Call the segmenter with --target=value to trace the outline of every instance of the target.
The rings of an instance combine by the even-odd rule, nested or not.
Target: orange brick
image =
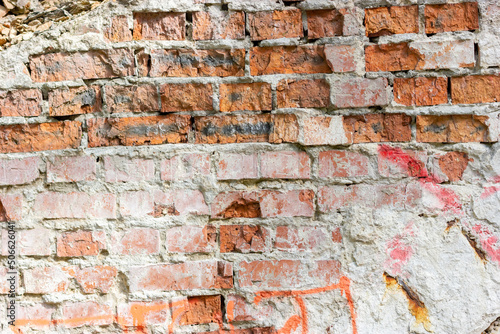
[[[220,93],[220,111],[224,112],[228,112],[244,110],[258,111],[263,110],[272,110],[272,93],[270,84],[257,82],[258,83],[221,84],[219,89]]]
[[[92,301],[87,302],[65,303],[62,307],[62,318],[57,320],[58,324],[63,327],[72,328],[86,326],[95,326],[110,325],[114,323],[115,315],[110,305],[99,303]]]
[[[269,250],[268,244],[269,242],[269,232],[260,226],[256,225],[220,225],[220,253],[233,252],[249,253],[262,252]]]
[[[75,87],[64,89],[60,89],[49,91],[48,95],[49,113],[52,116],[65,116],[100,112],[102,104],[101,90],[99,86],[95,86],[89,87],[85,86],[83,87]]]
[[[169,12],[167,13],[134,13],[134,21],[133,40],[184,40],[185,38],[186,13],[173,13]]]
[[[92,267],[87,267],[83,268],[73,267],[66,268],[66,270],[70,275],[74,277],[84,293],[94,293],[98,292],[103,293],[108,293],[114,283],[116,277],[118,272],[115,267],[107,266],[96,266]]]
[[[330,177],[359,177],[368,175],[369,167],[369,160],[367,156],[359,153],[346,151],[324,151],[319,153],[319,177],[323,178]]]
[[[479,103],[500,102],[500,76],[492,75],[476,75],[474,76],[455,77],[451,78],[451,88],[452,102],[455,104],[470,104]]]
[[[0,116],[21,116],[25,117],[34,116],[39,116],[41,113],[42,92],[38,89],[28,89],[26,90],[2,91],[0,93]]]
[[[96,231],[77,231],[73,232],[67,232],[60,235],[57,239],[57,257],[62,257],[97,256],[102,250],[106,248],[105,243],[105,236],[104,232]]]
[[[344,125],[345,133],[349,143],[381,142],[405,142],[411,140],[411,130],[410,126],[411,122],[411,117],[404,114],[368,114],[362,115],[344,116]]]
[[[415,6],[396,6],[386,7],[370,8],[365,10],[365,18],[366,36],[373,37],[395,34],[414,33],[419,33],[418,6],[414,5]]]
[[[247,13],[247,19],[249,23],[249,29],[251,40],[258,41],[268,39],[288,38],[303,37],[303,32],[301,11],[299,9],[291,8],[290,9],[280,10],[251,13]]]
[[[222,300],[220,295],[216,295],[214,296],[204,296],[188,297],[187,300],[188,304],[188,308],[185,314],[181,317],[180,321],[180,325],[192,325],[210,323],[221,323],[223,314],[222,313]]]
[[[488,116],[464,115],[443,115],[439,116],[425,115],[419,115],[416,122],[417,130],[417,142],[438,142],[449,143],[472,142],[490,142],[489,135]]]
[[[211,84],[165,84],[160,86],[161,106],[161,111],[164,112],[193,111],[209,111],[213,110],[213,90]]]
[[[286,79],[279,82],[277,86],[277,100],[278,108],[319,108],[328,107],[330,103],[330,86],[324,79],[310,80],[302,80]]]
[[[191,117],[187,115],[176,115],[142,117],[120,118],[100,118],[88,120],[89,147],[111,146],[122,145],[128,146],[137,145],[155,145],[167,143],[182,143],[187,142],[187,138],[190,128],[190,121]]]
[[[169,228],[166,232],[166,249],[168,252],[185,253],[207,253],[216,250],[217,246],[217,235],[216,228],[211,225],[203,226],[186,225]]]
[[[310,178],[311,168],[309,155],[304,152],[283,151],[279,152],[269,152],[261,153],[259,157],[261,177],[266,178],[297,179],[305,179]]]
[[[80,146],[82,131],[80,122],[72,121],[66,121],[62,122],[58,122],[35,124],[9,125],[0,126],[0,153],[29,152],[37,151],[54,150],[76,148]]]
[[[128,112],[151,112],[160,110],[158,88],[153,85],[120,86],[110,86],[105,86],[106,105],[107,104],[109,113]]]
[[[257,218],[262,216],[260,205],[260,197],[258,192],[234,191],[219,193],[212,202],[211,207],[211,214],[212,218],[221,218],[225,219],[238,217],[241,218]]]
[[[159,299],[158,301],[146,302],[139,302],[119,303],[117,307],[118,319],[118,323],[122,326],[144,328],[149,325],[164,324],[168,321],[168,303]],[[129,333],[132,331],[128,330],[125,332]],[[142,330],[134,333],[144,332]]]
[[[478,2],[464,2],[462,3],[451,4],[429,5],[425,5],[425,28],[427,34],[431,34],[450,31],[474,30],[479,29],[479,23]]]
[[[314,39],[326,37],[342,36],[343,34],[344,16],[338,11],[334,9],[332,10],[317,10],[307,11],[307,16],[308,36],[310,39]]]
[[[128,16],[114,16],[111,20],[110,26],[105,30],[104,34],[107,39],[112,42],[123,42],[132,40],[132,33],[129,27],[128,22]]]
[[[444,77],[436,77],[432,78],[422,77],[416,78],[394,78],[394,98],[396,103],[408,106],[426,106],[448,103],[448,80]]]
[[[193,13],[193,40],[236,39],[245,39],[245,16],[244,12],[232,12],[222,11],[218,12],[211,11],[207,12],[197,12]]]

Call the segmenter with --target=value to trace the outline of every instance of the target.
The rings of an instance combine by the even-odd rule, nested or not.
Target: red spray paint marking
[[[383,264],[389,268],[392,273],[400,275],[402,271],[402,267],[409,261],[414,252],[412,247],[408,243],[405,239],[408,237],[411,237],[415,235],[414,230],[414,222],[409,222],[405,227],[402,233],[395,236],[386,244],[386,251],[389,255],[389,259]]]
[[[320,293],[333,290],[339,289],[346,298],[348,303],[351,317],[351,323],[353,330],[352,334],[357,334],[356,316],[357,317],[354,307],[354,303],[350,291],[350,280],[345,276],[341,276],[339,282],[339,283],[324,287],[305,290],[270,291],[261,291],[256,293],[256,297],[254,299],[254,303],[256,304],[260,303],[262,299],[277,297],[292,297],[297,301],[301,314],[299,315],[295,315],[288,319],[284,327],[277,332],[280,334],[288,334],[297,328],[299,324],[302,326],[302,334],[308,334],[308,314],[306,306],[301,296]]]
[[[498,237],[494,235],[487,227],[477,224],[472,227],[472,229],[478,237],[482,248],[489,256],[489,257],[495,261],[500,265],[500,245],[498,241]]]
[[[487,186],[489,187],[485,187],[483,192],[480,197],[482,199],[486,198],[500,191],[500,186]],[[500,183],[500,176],[496,176],[489,180],[490,183]]]
[[[413,156],[408,153],[404,152],[401,148],[388,146],[389,145],[380,145],[378,149],[379,153],[379,156],[399,166],[412,177],[428,177],[428,172],[423,162],[417,159]]]

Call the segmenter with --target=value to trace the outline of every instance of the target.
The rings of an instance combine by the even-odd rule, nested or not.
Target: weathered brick
[[[448,153],[438,156],[438,164],[440,168],[441,172],[445,174],[449,181],[458,181],[462,179],[463,174],[467,168],[468,164],[470,160],[467,153],[461,152],[448,152]]]
[[[226,309],[228,322],[252,321],[256,321],[270,317],[275,316],[276,309],[269,305],[263,304],[256,305],[253,301],[253,299],[249,300],[239,295],[233,294],[229,294],[226,298]]]
[[[111,18],[110,26],[104,31],[104,35],[106,39],[112,42],[123,42],[132,40],[132,33],[128,23],[128,17],[123,15],[121,16],[115,16]]]
[[[225,153],[220,156],[217,166],[217,179],[222,180],[226,180],[251,179],[255,179],[259,177],[258,170],[258,158],[257,154],[245,154]]]
[[[282,74],[290,74],[297,73],[301,74],[314,73],[332,73],[332,69],[328,66],[323,45],[304,45],[302,46],[287,46],[265,47],[255,47],[250,50],[250,67],[251,75]]]
[[[57,237],[57,257],[70,257],[91,256],[95,256],[99,254],[101,250],[106,249],[105,233],[101,231],[77,231],[73,232],[66,232]]]
[[[155,197],[152,192],[142,191],[132,191],[128,192],[122,192],[120,195],[120,202],[119,206],[121,215],[127,217],[144,217],[148,215],[153,215],[155,210]],[[173,207],[173,199],[171,199],[172,203]]]
[[[101,111],[102,101],[101,90],[99,86],[85,86],[81,87],[74,87],[49,91],[48,95],[49,111],[49,116],[66,116],[92,113]]]
[[[211,84],[165,84],[160,86],[161,104],[161,112],[167,112],[192,111],[209,111],[213,110],[213,90]]]
[[[365,53],[366,69],[368,72],[385,71],[427,70],[432,69],[440,69],[468,67],[473,67],[475,63],[474,50],[474,44],[472,40],[466,40],[464,41],[426,42],[415,42],[409,43],[405,42],[396,44],[370,45],[365,48]]]
[[[342,36],[343,34],[344,16],[338,11],[334,9],[330,10],[315,10],[307,11],[307,16],[308,38],[312,39],[316,39],[326,37]]]
[[[192,179],[198,176],[206,176],[210,175],[210,155],[208,154],[190,153],[192,154],[186,154],[175,156],[170,159],[163,160],[161,163],[161,179],[169,181],[179,180]]]
[[[444,77],[419,77],[417,78],[394,78],[394,99],[396,103],[408,106],[427,106],[448,103],[448,80]]]
[[[211,214],[213,218],[232,218],[236,217],[251,218],[262,217],[260,206],[260,198],[258,192],[243,192],[233,191],[231,192],[224,192],[217,195],[212,202],[211,207]]]
[[[180,215],[209,215],[209,208],[206,203],[202,192],[198,190],[181,189],[173,191],[173,197],[175,205],[175,211]]]
[[[220,225],[220,253],[233,252],[247,253],[264,252],[269,251],[269,242],[270,237],[267,229],[257,225]]]
[[[319,227],[305,226],[296,228],[283,225],[276,228],[276,239],[274,246],[277,250],[293,252],[300,251],[317,251],[333,245],[333,242],[330,234],[325,228]]]
[[[112,146],[123,145],[127,146],[144,145],[155,145],[167,143],[180,143],[187,142],[187,136],[190,130],[190,121],[191,117],[187,115],[176,115],[135,117],[125,118],[97,118],[88,120],[89,147]]]
[[[70,276],[60,267],[38,267],[36,268],[23,270],[23,285],[27,294],[46,294],[58,292],[64,292],[68,288]]]
[[[411,121],[411,117],[404,114],[368,114],[362,115],[344,116],[344,124],[345,134],[349,143],[383,142],[403,142],[410,141],[412,136],[410,127]]]
[[[200,332],[196,334],[272,334],[276,333],[276,330],[272,327],[267,327],[263,328],[256,328],[240,329],[222,330],[207,332]]]
[[[0,159],[0,185],[16,185],[29,183],[35,181],[39,176],[39,167],[40,159],[37,157],[27,157],[29,158],[11,159]]]
[[[395,34],[414,33],[419,33],[418,5],[414,5],[412,6],[400,6],[382,7],[365,9],[365,16],[366,36],[373,37]]]
[[[298,135],[298,123],[295,115],[277,114],[278,115],[264,114],[257,115],[214,116],[195,117],[196,142],[210,144],[219,143],[271,142],[271,143],[292,142],[296,142]]]
[[[223,315],[222,312],[222,299],[220,295],[216,295],[212,296],[203,296],[189,297],[187,298],[188,306],[186,313],[184,313],[180,320],[180,325],[192,325],[210,323],[221,323]]]
[[[151,67],[149,72],[149,76],[154,77],[188,77],[219,76],[223,77],[232,76],[243,76],[245,65],[245,49],[223,49],[199,50],[177,49],[175,50],[151,50]],[[148,72],[143,66],[141,72],[144,73]]]
[[[56,310],[55,308],[48,305],[44,303],[39,303],[34,305],[16,305],[17,307],[16,321],[15,322],[16,327],[24,327],[32,329],[46,329],[53,324],[52,317]]]
[[[388,104],[387,89],[387,78],[381,78],[371,79],[363,78],[347,78],[339,81],[332,85],[333,95],[333,104],[338,108],[353,108],[358,107],[381,106]]]
[[[361,50],[354,46],[348,45],[328,45],[328,44],[324,46],[324,52],[326,59],[328,65],[333,72],[352,72],[356,70],[356,63],[355,54],[361,54]]]
[[[85,326],[96,326],[111,325],[114,321],[115,315],[112,309],[109,305],[92,301],[86,301],[88,302],[65,303],[62,307],[62,318],[56,321],[61,326],[69,328],[73,328]]]
[[[11,274],[8,274],[9,270],[7,266],[3,266],[1,267],[0,268],[0,294],[9,294],[9,291],[12,291],[10,287],[15,287],[16,291],[19,287],[19,279],[15,280],[15,283],[11,281],[7,281],[7,279],[10,279]],[[15,284],[11,285],[11,282]]]
[[[359,177],[368,175],[369,171],[369,160],[367,156],[359,153],[354,152],[334,150],[335,151],[324,151],[319,153],[319,177],[325,178],[332,177]]]
[[[453,77],[451,79],[451,90],[452,102],[455,104],[470,104],[479,103],[500,102],[500,76],[492,75],[473,75],[475,76]]]
[[[36,216],[46,218],[104,218],[102,219],[116,218],[116,199],[114,194],[90,194],[83,192],[59,193],[61,192],[47,192],[36,195],[33,211]]]
[[[39,116],[42,111],[41,105],[42,99],[42,92],[38,89],[25,89],[27,90],[0,91],[0,116],[4,117],[7,116],[15,117],[17,116],[22,117]]]
[[[35,151],[55,150],[73,148],[79,147],[82,134],[81,123],[76,121],[65,121],[63,122],[58,122],[35,124],[30,124],[8,125],[0,126],[0,153],[30,152]]]
[[[23,196],[19,194],[2,194],[0,197],[0,221],[17,221],[21,219],[23,215]]]
[[[245,39],[245,16],[244,12],[233,12],[210,10],[206,12],[194,12],[192,17],[193,25],[193,40],[237,39]]]
[[[158,291],[204,289],[228,289],[233,287],[233,275],[232,266],[229,262],[210,260],[204,261],[195,261],[173,264],[159,264],[147,266],[131,267],[127,274],[129,282],[130,291]]]
[[[268,39],[289,38],[303,37],[303,32],[301,10],[294,8],[282,10],[277,10],[270,12],[263,12],[247,13],[247,18],[249,25],[250,38],[255,41]]]
[[[303,137],[302,142],[305,145],[335,145],[347,143],[347,139],[344,132],[342,116],[313,116],[303,119],[303,124],[302,133]]]
[[[319,108],[328,107],[330,103],[330,86],[324,79],[310,80],[302,80],[286,79],[279,82],[277,86],[277,102],[278,108]]]
[[[257,111],[272,110],[272,96],[271,85],[267,83],[257,82],[255,83],[221,84],[219,89],[220,93],[220,111],[224,112],[241,111],[246,110]]]
[[[426,151],[403,150],[398,147],[392,147],[388,145],[380,145],[378,151],[378,169],[381,176],[388,177],[429,177],[426,167],[427,155]]]
[[[489,133],[489,128],[488,124],[489,116],[463,115],[442,115],[438,116],[426,115],[419,115],[416,120],[417,134],[416,141],[423,142],[439,142],[448,143],[471,142],[490,142]]]
[[[54,53],[35,56],[30,58],[31,79],[36,82],[76,80],[79,79],[94,79],[103,78],[124,77],[134,75],[134,57],[133,50],[125,49],[115,49],[111,50],[96,50],[79,53]]]
[[[314,206],[315,208],[314,199],[315,195],[313,190],[292,190],[284,192],[266,190],[261,192],[260,207],[262,213],[262,217],[298,217],[302,216],[307,217],[312,217],[314,214]]]
[[[144,328],[149,325],[164,324],[169,321],[168,314],[168,303],[159,299],[158,301],[144,302],[139,302],[119,303],[117,307],[117,322],[122,326]]]
[[[160,250],[160,233],[158,230],[145,228],[135,228],[122,231],[114,231],[110,236],[108,246],[110,254],[129,255],[143,255],[158,254]]]
[[[186,13],[175,13],[171,12],[165,13],[150,13],[134,13],[134,19],[133,40],[185,40]]]
[[[37,227],[27,230],[17,230],[16,251],[18,255],[27,256],[48,256],[52,254],[52,244],[53,234],[51,230],[41,227]],[[2,230],[2,255],[8,255],[8,238],[9,236],[7,230]]]
[[[149,159],[132,159],[127,157],[113,156],[105,156],[103,160],[104,162],[105,182],[130,182],[151,181],[154,177],[155,172],[154,161]]]
[[[241,262],[239,265],[239,283],[241,288],[255,287],[261,289],[290,288],[295,289],[312,285],[322,287],[337,283],[340,276],[340,263],[335,260],[312,261],[294,260],[277,260],[269,261],[265,260],[263,261]]]
[[[284,151],[282,152],[267,152],[260,154],[259,159],[260,165],[261,177],[266,178],[297,179],[306,179],[310,178],[311,168],[310,159],[307,153],[303,152]]]
[[[70,267],[65,269],[71,276],[75,278],[79,286],[80,286],[84,293],[108,293],[113,285],[118,272],[115,267],[107,266],[99,266],[80,268],[76,267]]]
[[[428,5],[425,6],[425,29],[427,34],[431,34],[449,31],[474,30],[479,29],[479,23],[478,2],[464,2],[462,3],[450,4]]]
[[[206,253],[214,251],[217,245],[217,235],[216,228],[211,225],[203,226],[185,225],[171,228],[166,231],[166,249],[168,252],[185,253]]]
[[[159,97],[158,91],[156,86],[152,85],[117,86],[106,85],[105,88],[106,103],[110,113],[127,112],[151,112],[160,110]]]
[[[92,156],[53,156],[47,162],[47,183],[62,182],[69,182],[88,181],[95,180],[96,176],[96,158]]]

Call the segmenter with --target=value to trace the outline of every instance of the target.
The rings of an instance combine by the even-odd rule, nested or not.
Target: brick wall
[[[16,327],[7,326],[4,307],[0,311],[4,333],[220,333],[243,334],[294,333],[483,333],[500,314],[500,184],[499,116],[500,104],[500,6],[494,2],[395,1],[154,0],[110,2],[41,33],[25,36],[24,41],[0,52],[0,220],[14,221],[18,230],[19,304]],[[0,269],[0,303],[7,305],[7,269]],[[1,261],[7,264],[7,230],[3,222]]]

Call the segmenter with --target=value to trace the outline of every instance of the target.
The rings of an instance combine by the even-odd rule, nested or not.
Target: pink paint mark
[[[389,145],[380,145],[378,149],[380,157],[387,160],[400,167],[411,177],[428,177],[428,172],[425,167],[424,163],[416,158],[412,154],[404,152],[401,148],[388,146]]]
[[[498,241],[498,237],[493,234],[487,227],[476,224],[472,228],[479,240],[481,247],[488,255],[492,260],[496,262],[500,265],[500,245]]]
[[[480,197],[482,199],[486,198],[500,191],[500,186],[487,186],[489,187],[484,187],[484,190]],[[500,183],[500,176],[496,176],[491,179],[487,182],[494,183]]]
[[[441,209],[445,211],[451,211],[457,214],[461,214],[463,213],[461,204],[458,196],[455,192],[450,189],[445,188],[439,185],[432,180],[432,178],[428,178],[420,180],[421,185],[432,194],[435,196],[437,202],[436,207]]]
[[[415,250],[411,247],[407,238],[415,235],[413,229],[414,225],[411,221],[405,228],[402,233],[395,236],[386,244],[386,253],[388,254],[389,258],[385,261],[384,265],[392,274],[401,275],[403,266],[408,262],[413,255]]]

